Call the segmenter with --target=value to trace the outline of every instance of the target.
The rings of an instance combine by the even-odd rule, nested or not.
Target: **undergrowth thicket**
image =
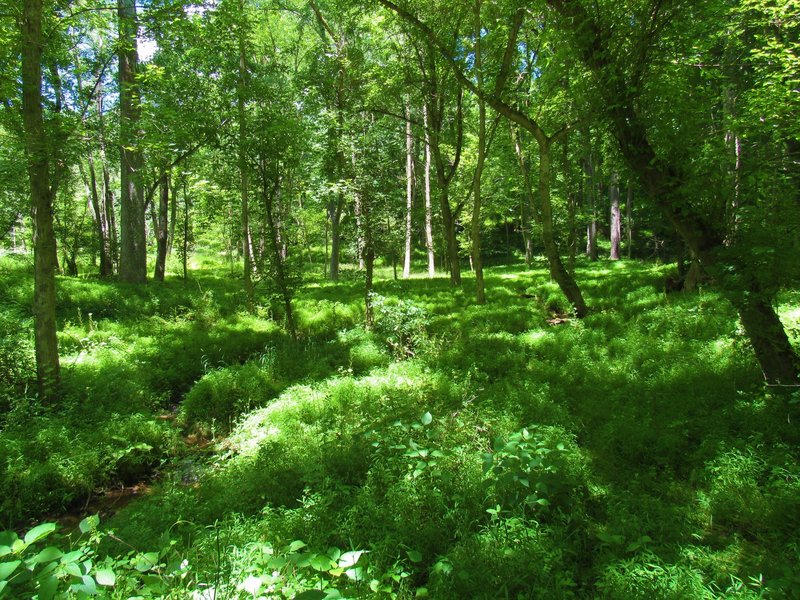
[[[731,308],[710,287],[691,294],[663,295],[664,267],[627,263],[582,265],[577,272],[594,311],[587,318],[553,325],[547,321],[568,307],[543,269],[494,268],[487,272],[489,304],[474,306],[469,283],[454,293],[445,279],[379,280],[375,288],[376,328],[364,332],[361,282],[306,283],[295,300],[301,339],[294,343],[267,313],[247,314],[236,282],[200,273],[190,285],[177,281],[142,288],[66,277],[59,282],[60,339],[64,369],[64,401],[58,407],[41,407],[32,394],[29,336],[29,266],[3,258],[0,402],[4,413],[0,435],[0,516],[18,534],[0,536],[0,595],[97,594],[113,597],[276,598],[773,598],[800,596],[800,467],[796,421],[799,396],[761,387],[757,366]],[[79,509],[102,491],[152,478],[152,487],[139,498],[107,517],[26,535],[24,525]],[[797,344],[800,296],[786,292],[780,307]]]

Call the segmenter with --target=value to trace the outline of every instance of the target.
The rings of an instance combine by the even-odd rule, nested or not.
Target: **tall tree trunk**
[[[597,205],[596,191],[597,187],[596,182],[596,174],[591,150],[589,150],[584,161],[585,179],[586,183],[585,188],[585,203],[589,210],[590,215],[590,219],[587,225],[586,256],[592,261],[598,261],[597,230],[597,219],[596,215]]]
[[[533,254],[533,240],[531,226],[532,226],[530,212],[531,208],[528,195],[520,202],[520,228],[522,233],[525,256],[525,262],[526,268],[530,268],[532,264]]]
[[[121,183],[121,239],[119,276],[121,281],[131,283],[146,283],[146,265],[147,261],[146,246],[145,203],[142,180],[143,168],[143,156],[140,146],[140,103],[136,78],[138,67],[137,35],[138,27],[134,0],[118,0],[119,34],[120,43],[119,56],[119,80]]]
[[[285,262],[280,243],[278,222],[274,209],[274,195],[265,189],[264,194],[266,218],[268,228],[269,242],[271,251],[276,283],[280,291],[284,306],[287,328],[293,340],[297,342],[297,331],[293,314],[292,303],[292,296],[287,279]],[[275,185],[275,194],[280,194],[280,180]]]
[[[89,176],[90,197],[99,244],[100,264],[99,274],[101,278],[107,278],[113,275],[113,262],[111,250],[111,241],[107,216],[107,211],[105,205],[105,196],[99,193],[96,171],[93,153],[90,148],[87,157]]]
[[[569,158],[569,137],[565,137],[563,145],[563,152],[565,175],[565,192],[567,200],[567,218],[568,236],[567,240],[568,252],[568,271],[574,274],[577,250],[578,238],[576,217],[577,213],[578,195],[572,187],[572,180],[571,176],[572,172],[571,165]]]
[[[190,205],[189,198],[187,194],[187,183],[184,177],[183,186],[183,199],[184,203],[183,228],[182,253],[182,270],[184,282],[188,281],[188,263],[189,241],[189,227],[190,221],[189,217],[190,209]]]
[[[542,240],[551,275],[567,298],[578,318],[582,318],[589,312],[582,295],[580,289],[574,279],[564,267],[555,238],[552,210],[551,195],[552,170],[551,163],[551,147],[552,141],[539,141],[540,158],[539,163],[538,204],[534,198],[529,168],[517,130],[512,126],[512,134],[515,150],[523,179],[525,193],[533,208],[533,212],[542,230]]]
[[[157,221],[155,230],[157,246],[157,252],[154,276],[155,281],[164,281],[167,252],[168,238],[168,223],[170,180],[169,173],[165,172],[161,174],[160,183],[160,189]]]
[[[578,318],[582,318],[588,314],[588,309],[582,296],[580,289],[574,279],[564,267],[555,238],[553,222],[551,199],[551,155],[550,144],[540,144],[539,177],[539,200],[543,241],[544,248],[548,259],[551,275],[567,298]]]
[[[404,280],[410,277],[411,269],[412,235],[412,218],[413,198],[415,189],[414,178],[413,135],[411,121],[410,106],[407,100],[405,109],[406,159],[406,204],[405,237],[403,276]]]
[[[28,173],[31,187],[34,254],[34,334],[38,389],[42,402],[52,403],[58,398],[60,379],[60,369],[56,329],[56,298],[55,277],[57,256],[53,222],[52,203],[55,190],[50,187],[49,145],[43,119],[41,58],[42,46],[42,0],[24,0],[22,25],[22,112]]]
[[[169,220],[169,227],[167,247],[167,257],[171,256],[174,243],[175,228],[177,217],[177,197],[178,187],[177,178],[175,178],[176,182],[171,191],[170,213]]]
[[[254,297],[252,253],[252,246],[249,219],[249,184],[246,148],[247,125],[246,104],[247,76],[246,53],[246,43],[244,26],[240,22],[238,35],[239,65],[237,99],[237,104],[239,121],[238,134],[238,165],[240,173],[240,188],[242,211],[241,223],[243,236],[242,246],[243,256],[243,280],[247,309],[251,313],[254,309]],[[245,19],[243,1],[239,0],[240,18]]]
[[[620,195],[619,190],[619,176],[617,172],[614,172],[611,177],[609,189],[610,201],[611,205],[610,212],[610,241],[611,245],[610,252],[610,259],[617,260],[620,258],[621,228]]]
[[[472,262],[475,274],[476,286],[476,304],[486,304],[481,243],[482,174],[484,167],[486,152],[486,103],[481,95],[477,99],[479,111],[478,148],[475,172],[473,182],[473,207],[471,223],[472,251]],[[481,0],[476,0],[474,8],[475,59],[475,67],[478,88],[483,89],[481,38]]]
[[[449,197],[449,182],[444,182],[440,180],[440,206],[442,213],[443,227],[450,273],[450,284],[455,287],[461,286],[461,274],[460,269],[459,246],[456,231],[456,222],[454,217],[451,212]]]
[[[631,182],[628,180],[626,204],[626,226],[627,246],[626,250],[628,259],[631,259],[632,255],[633,239],[633,232],[632,228],[633,224],[632,217],[633,188]]]
[[[331,281],[339,281],[339,274],[341,246],[341,217],[345,202],[344,190],[336,191],[335,197],[330,200],[328,207],[328,214],[330,222],[330,256],[329,277]]]
[[[428,258],[428,277],[432,279],[435,275],[435,255],[433,237],[432,215],[431,192],[431,160],[430,135],[428,129],[428,116],[427,105],[423,102],[423,117],[425,149],[424,181],[425,193],[425,233],[426,247]]]

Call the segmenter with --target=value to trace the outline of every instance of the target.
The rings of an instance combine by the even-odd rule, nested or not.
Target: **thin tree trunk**
[[[158,212],[155,232],[156,236],[157,250],[154,278],[157,281],[164,281],[167,252],[168,238],[168,223],[170,180],[169,174],[165,171],[160,178],[160,188]]]
[[[41,400],[46,403],[52,403],[58,399],[60,380],[60,369],[56,329],[56,296],[55,277],[57,257],[55,236],[53,226],[52,203],[55,190],[50,187],[48,139],[44,124],[41,89],[42,85],[41,59],[42,45],[42,0],[24,0],[21,25],[22,41],[22,111],[28,173],[31,187],[34,254],[34,334],[38,389]]]
[[[171,256],[174,243],[174,239],[177,216],[177,195],[178,185],[177,183],[172,187],[171,194],[170,212],[169,223],[169,227],[167,247],[167,257]]]
[[[98,238],[100,259],[100,267],[99,274],[101,278],[106,278],[113,275],[113,262],[111,250],[111,242],[105,202],[105,196],[99,193],[93,153],[89,150],[87,158],[89,174],[89,178],[90,196]]]
[[[183,214],[183,240],[182,263],[183,279],[185,283],[188,279],[188,262],[189,240],[189,221],[190,204],[187,192],[187,186],[186,179],[184,179],[183,184],[184,216]]]
[[[621,254],[620,250],[621,240],[621,216],[620,207],[619,176],[617,172],[612,173],[609,189],[610,201],[611,205],[610,212],[610,243],[611,241],[610,256],[610,260],[618,260]]]
[[[471,224],[472,248],[472,262],[475,273],[476,289],[476,304],[486,304],[481,243],[481,233],[482,175],[484,167],[486,152],[486,106],[483,96],[477,98],[479,113],[478,150],[473,185],[473,207]],[[481,0],[476,0],[474,9],[475,57],[475,69],[477,76],[477,84],[479,89],[483,88],[481,37]]]
[[[278,225],[274,210],[274,196],[265,188],[264,193],[266,218],[268,227],[269,241],[271,250],[276,282],[280,291],[284,306],[287,328],[293,340],[297,342],[297,332],[292,309],[292,297],[286,276],[285,261],[281,251]],[[275,194],[280,194],[280,180],[275,184]]]
[[[577,195],[572,187],[572,173],[571,164],[569,160],[569,136],[564,139],[563,149],[565,176],[565,192],[567,200],[567,217],[568,237],[567,241],[568,249],[568,271],[574,274],[577,249],[577,240],[578,236],[577,231],[576,215],[577,211]]]
[[[412,215],[414,187],[413,135],[411,123],[410,107],[408,101],[406,101],[405,113],[406,121],[406,185],[406,208],[405,231],[405,250],[404,255],[403,278],[406,279],[410,277],[411,269],[412,235]]]
[[[143,155],[140,146],[140,103],[136,78],[138,66],[136,6],[133,0],[118,0],[119,32],[120,43],[119,58],[120,151],[121,159],[121,246],[119,275],[121,281],[131,283],[146,283],[146,266],[147,262],[146,243],[145,206],[142,181]]]
[[[627,246],[626,250],[628,259],[631,259],[632,255],[633,242],[633,234],[632,225],[633,227],[632,214],[633,190],[632,184],[629,180],[627,188],[626,209],[626,226]]]
[[[247,82],[246,49],[245,30],[240,30],[238,37],[239,63],[237,103],[239,121],[238,136],[238,165],[240,173],[240,189],[242,209],[243,257],[244,261],[243,270],[243,280],[248,312],[254,312],[254,289],[252,277],[252,248],[249,219],[249,183],[246,150],[247,121],[245,98]],[[239,0],[240,17],[244,19],[243,2]]]
[[[430,137],[428,129],[428,116],[427,105],[423,102],[423,116],[425,147],[424,184],[425,188],[425,234],[426,246],[428,257],[428,277],[432,279],[435,275],[435,257],[433,237],[432,215],[431,192],[431,160]]]

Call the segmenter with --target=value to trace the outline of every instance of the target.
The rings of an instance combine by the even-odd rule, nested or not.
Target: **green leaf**
[[[427,588],[423,587],[421,587],[416,590],[416,597],[419,598],[425,598],[429,597],[429,593]]]
[[[3,580],[1,581],[0,582],[0,596],[2,596],[2,593],[5,587],[7,586],[8,582],[4,580]]]
[[[419,552],[415,550],[408,550],[407,553],[410,560],[415,563],[418,563],[422,561],[422,554]]]
[[[0,563],[0,581],[8,580],[8,578],[16,569],[21,563],[23,561],[17,560],[12,562]]]
[[[92,596],[97,595],[97,590],[96,585],[94,579],[88,575],[84,575],[81,577],[82,583],[71,586],[71,590],[75,592],[82,593]]]
[[[29,545],[38,541],[51,534],[56,528],[56,523],[42,523],[27,532],[24,538],[25,544]]]
[[[294,600],[324,600],[328,594],[324,591],[312,589],[302,592],[294,597]]]
[[[0,557],[2,557],[12,553],[11,547],[7,546],[0,546]]]
[[[311,567],[318,571],[322,572],[327,571],[335,565],[327,555],[321,554],[314,554],[310,559],[310,563]]]
[[[63,556],[63,552],[55,547],[51,546],[44,549],[37,554],[32,560],[32,564],[38,564],[42,563],[51,562],[59,559]]]
[[[306,543],[300,540],[294,540],[289,546],[289,552],[295,552],[300,549],[306,547]]]
[[[0,545],[5,546],[11,546],[18,538],[17,534],[12,531],[2,531],[0,534]]]
[[[49,575],[39,579],[39,583],[38,600],[52,600],[55,596],[58,584],[58,579],[53,575]]]
[[[432,422],[433,418],[430,412],[427,412],[422,415],[421,420],[422,424],[427,426],[428,425]]]
[[[81,533],[84,534],[96,529],[100,522],[99,515],[90,515],[83,519],[78,526]]]
[[[110,569],[101,569],[96,572],[95,577],[98,584],[104,586],[114,586],[116,582],[116,577],[114,571]]]

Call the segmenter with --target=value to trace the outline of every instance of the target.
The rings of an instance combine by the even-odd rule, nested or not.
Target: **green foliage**
[[[181,417],[188,425],[199,426],[208,431],[228,432],[235,420],[239,416],[261,406],[274,397],[283,386],[281,380],[276,380],[274,350],[266,350],[258,361],[252,361],[243,365],[216,369],[209,372],[196,383],[185,397],[181,407]]]
[[[427,333],[426,328],[429,321],[429,316],[424,309],[407,300],[402,299],[390,300],[382,296],[372,293],[371,300],[375,314],[375,332],[384,339],[394,358],[399,360],[414,356],[427,339]]]

